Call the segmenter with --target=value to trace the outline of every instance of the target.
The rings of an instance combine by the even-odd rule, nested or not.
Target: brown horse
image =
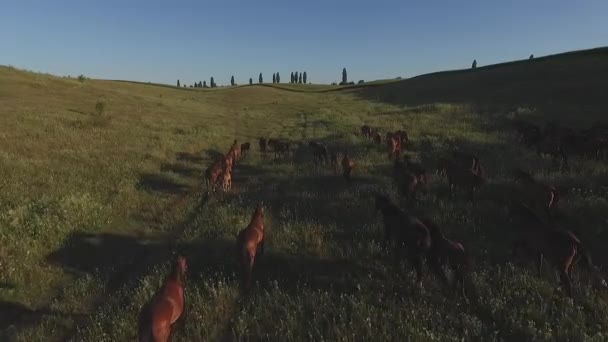
[[[385,231],[385,241],[387,244],[394,240],[395,261],[397,265],[405,254],[414,267],[416,272],[418,286],[422,287],[423,267],[423,258],[428,252],[431,246],[431,237],[428,228],[419,220],[415,217],[407,214],[400,209],[387,197],[383,195],[377,195],[375,199],[375,204],[376,210],[381,212],[383,216]]]
[[[219,177],[222,171],[222,163],[220,162],[216,162],[206,169],[205,174],[205,179],[208,193],[212,191],[215,192],[215,186],[217,183],[219,179]]]
[[[241,155],[247,155],[250,149],[250,143],[248,142],[246,142],[240,145],[240,151]]]
[[[429,264],[432,270],[439,276],[443,283],[447,285],[449,283],[446,275],[442,268],[447,265],[454,273],[454,280],[453,285],[455,289],[459,283],[462,287],[462,296],[466,299],[464,276],[470,272],[472,262],[470,256],[467,255],[462,244],[456,241],[449,240],[444,236],[439,228],[429,217],[420,219],[430,231],[432,244],[428,254]]]
[[[374,143],[381,145],[382,143],[382,137],[380,133],[378,132],[376,132],[372,135]]]
[[[412,162],[410,156],[404,153],[405,168],[416,175],[418,179],[418,183],[423,184],[427,184],[427,178],[426,169],[419,163]]]
[[[397,186],[398,190],[401,195],[415,199],[415,194],[419,184],[419,179],[417,175],[407,168],[406,164],[398,159],[395,159],[393,170],[393,177]]]
[[[222,181],[222,189],[225,193],[226,192],[230,191],[232,182],[232,168],[230,167],[226,167],[223,172]]]
[[[337,155],[333,150],[330,155],[330,163],[335,176],[336,175],[338,174],[338,157]]]
[[[150,301],[143,306],[139,316],[138,325],[138,329],[139,341],[153,341],[155,342],[168,341],[171,331],[171,326],[179,319],[182,314],[184,306],[184,292],[182,283],[187,267],[185,257],[179,256],[175,265],[171,273],[166,277],[160,290],[154,295]]]
[[[363,125],[360,129],[362,135],[368,139],[372,138],[371,137],[372,130],[370,126],[367,125]]]
[[[241,146],[236,139],[235,139],[232,146],[231,147],[230,152],[231,150],[234,156],[234,161],[236,161],[240,158],[241,154]]]
[[[533,176],[526,172],[520,169],[515,169],[514,174],[515,180],[522,184],[522,189],[521,193],[525,200],[529,200],[533,207],[542,207],[550,217],[552,210],[559,201],[559,192],[555,187],[535,180]]]
[[[351,178],[352,171],[355,165],[353,160],[348,156],[347,151],[344,151],[344,155],[341,161],[341,163],[343,171],[343,175],[346,180],[350,182]]]
[[[234,154],[231,149],[224,157],[223,162],[223,167],[232,169],[234,162]]]
[[[261,153],[265,153],[267,148],[268,141],[269,140],[263,137],[260,137],[258,142],[260,151]]]
[[[400,140],[397,136],[393,135],[388,139],[387,140],[387,144],[389,152],[388,156],[389,160],[398,159],[401,151],[401,147]]]
[[[568,296],[572,297],[572,285],[571,281],[572,271],[575,264],[579,259],[583,259],[583,265],[592,272],[594,276],[598,276],[595,267],[592,265],[590,256],[583,246],[578,238],[569,230],[548,227],[529,207],[521,204],[509,207],[509,211],[511,219],[518,219],[516,226],[519,232],[518,236],[513,245],[513,252],[515,255],[519,251],[527,251],[538,258],[538,272],[540,277],[542,274],[542,264],[544,258],[548,258],[552,263],[558,267],[560,274],[560,281]],[[602,285],[605,286],[605,282],[602,278]]]
[[[314,141],[310,141],[312,142],[309,142],[309,148],[311,149],[313,156],[315,164],[318,163],[323,163],[327,164],[328,160],[328,150],[325,144],[318,142]]]
[[[246,228],[240,231],[237,240],[237,257],[242,269],[242,288],[247,291],[250,287],[253,269],[257,254],[263,255],[264,251],[264,213],[263,204],[261,201],[257,206],[255,211],[249,224]]]
[[[475,191],[486,182],[483,176],[479,175],[472,169],[466,169],[448,160],[443,160],[442,172],[446,174],[450,190],[450,195],[453,195],[454,189],[456,187],[460,187],[464,189],[468,189],[470,192],[471,199],[474,199]]]

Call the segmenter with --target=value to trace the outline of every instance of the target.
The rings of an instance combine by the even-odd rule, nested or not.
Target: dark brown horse
[[[430,231],[432,244],[428,254],[428,259],[430,267],[440,278],[446,285],[449,283],[446,275],[442,268],[447,265],[454,273],[454,280],[453,285],[455,289],[460,284],[462,287],[462,294],[466,300],[465,283],[465,275],[470,272],[472,262],[470,256],[467,255],[463,246],[461,243],[447,239],[442,233],[440,229],[429,217],[420,219]]]
[[[513,252],[516,254],[523,251],[536,257],[538,262],[538,272],[540,277],[542,273],[543,258],[549,259],[551,263],[558,267],[561,283],[568,296],[572,297],[572,287],[571,278],[574,265],[581,259],[583,260],[583,265],[595,275],[599,277],[595,268],[592,264],[590,256],[583,246],[578,238],[569,230],[553,228],[548,226],[528,207],[522,204],[518,204],[509,208],[509,213],[512,220],[517,220],[515,227],[519,233],[513,245]],[[605,286],[605,282],[601,278],[602,286]]]
[[[344,154],[341,163],[343,171],[343,175],[346,180],[350,182],[351,178],[352,171],[354,167],[355,163],[354,162],[348,155],[347,151],[344,151]]]
[[[263,137],[260,137],[258,142],[260,151],[261,153],[265,153],[267,148],[268,141],[269,140]]]
[[[241,144],[240,149],[242,155],[247,155],[250,149],[250,143],[248,142],[244,142],[246,143]]]
[[[426,226],[419,220],[415,217],[404,212],[391,202],[389,198],[383,195],[377,195],[375,198],[375,209],[381,211],[383,217],[386,243],[394,242],[394,250],[395,262],[398,264],[403,257],[405,255],[415,268],[418,286],[422,287],[423,269],[423,259],[430,249],[431,245],[431,238],[430,233]]]
[[[330,157],[330,162],[334,175],[337,175],[338,173],[338,157],[336,152],[332,151]]]
[[[148,341],[161,342],[168,341],[171,333],[171,326],[179,319],[182,314],[184,306],[184,292],[182,283],[187,267],[185,258],[180,256],[171,272],[165,279],[161,288],[152,298],[149,302],[144,305],[140,313],[138,323],[138,329],[139,341]]]
[[[309,148],[311,149],[315,163],[323,163],[327,164],[328,160],[328,150],[325,144],[318,142],[312,141],[310,142],[309,143]]]
[[[470,193],[471,199],[474,199],[476,190],[485,183],[485,179],[479,175],[472,169],[468,168],[464,168],[448,160],[442,160],[443,164],[442,168],[447,177],[451,196],[453,193],[455,188],[458,187],[468,190]]]

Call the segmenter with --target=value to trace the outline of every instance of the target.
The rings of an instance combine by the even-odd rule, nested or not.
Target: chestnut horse
[[[225,193],[226,192],[230,191],[232,182],[232,167],[225,167],[222,178],[222,189]]]
[[[263,204],[261,201],[257,206],[255,211],[249,224],[246,228],[240,231],[237,240],[237,255],[238,261],[241,265],[242,269],[242,288],[247,291],[250,287],[253,269],[257,254],[263,255],[264,251],[264,213]]]
[[[171,273],[166,277],[160,290],[143,306],[139,316],[138,325],[138,329],[139,341],[148,341],[161,342],[168,341],[171,331],[171,326],[181,317],[184,307],[184,292],[182,283],[187,267],[185,257],[179,256],[175,265]]]
[[[222,163],[220,162],[216,162],[205,170],[205,179],[207,187],[207,191],[210,192],[212,191],[215,192],[215,187],[219,179],[222,169]]]

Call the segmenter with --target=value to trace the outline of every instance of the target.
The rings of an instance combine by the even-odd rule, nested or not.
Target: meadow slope
[[[517,143],[510,124],[514,117],[541,123],[553,119],[580,129],[602,118],[608,109],[606,49],[487,68],[426,76],[379,85],[334,91],[289,91],[273,87],[252,86],[208,90],[177,88],[124,82],[68,79],[0,67],[0,310],[0,338],[19,341],[65,340],[84,341],[118,341],[135,339],[137,311],[158,287],[176,251],[189,258],[186,319],[175,330],[175,340],[405,340],[586,340],[605,340],[608,329],[608,296],[592,288],[584,272],[575,272],[575,294],[572,302],[559,290],[555,272],[549,266],[540,278],[531,263],[515,263],[510,260],[512,232],[503,203],[511,193],[510,171],[517,165],[534,171],[536,177],[556,184],[564,196],[559,208],[560,223],[576,231],[599,265],[608,264],[606,217],[606,162],[573,158],[571,171],[560,173],[549,159],[541,159]],[[373,211],[373,195],[384,191],[397,199],[385,150],[359,137],[358,128],[367,123],[385,131],[406,128],[414,144],[408,153],[432,171],[438,156],[458,147],[480,155],[490,180],[472,204],[463,195],[448,199],[445,179],[435,176],[412,209],[434,217],[449,237],[462,241],[475,259],[469,303],[442,288],[433,276],[426,277],[423,289],[416,288],[411,266],[405,262],[396,269],[382,243],[381,220]],[[255,271],[256,284],[250,297],[239,296],[233,241],[238,231],[245,227],[258,200],[266,201],[267,251]],[[293,157],[281,161],[262,157],[257,150],[257,136],[285,137],[295,142],[322,141],[338,151],[348,150],[357,163],[352,185],[326,168],[315,167],[305,145],[296,148]],[[236,165],[233,192],[208,198],[202,188],[202,172],[213,159],[227,151],[233,139],[252,142],[252,152]],[[104,103],[104,111],[96,111],[97,102]]]

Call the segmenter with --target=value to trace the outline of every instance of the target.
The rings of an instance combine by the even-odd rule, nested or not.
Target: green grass
[[[597,72],[582,68],[579,79],[555,59],[506,67],[524,68],[491,75],[499,78],[512,73],[511,89],[504,101],[491,101],[510,86],[502,83],[482,92],[480,84],[490,78],[481,67],[470,80],[456,74],[327,92],[314,86],[287,86],[298,91],[256,86],[198,90],[124,82],[65,79],[0,67],[0,180],[0,337],[20,341],[57,340],[92,341],[134,340],[138,309],[159,286],[175,250],[189,259],[186,320],[175,329],[175,340],[440,340],[605,340],[608,323],[606,294],[591,288],[584,272],[575,272],[575,298],[570,302],[559,290],[554,270],[539,278],[531,264],[513,264],[509,262],[511,231],[501,200],[511,192],[510,170],[517,165],[530,169],[543,179],[554,183],[565,193],[560,209],[565,222],[580,235],[600,265],[608,262],[603,246],[607,236],[603,214],[608,208],[607,194],[602,191],[608,169],[605,163],[574,158],[571,172],[559,174],[549,160],[542,160],[516,143],[508,123],[513,116],[540,122],[553,117],[579,128],[602,117],[607,108],[592,91],[570,96],[549,96],[553,91],[606,85],[605,66],[593,55],[563,55],[563,65],[593,65]],[[435,176],[413,209],[433,216],[448,236],[462,242],[476,259],[469,304],[443,288],[433,276],[426,277],[423,289],[416,288],[412,269],[406,262],[396,269],[381,242],[381,223],[372,210],[374,194],[381,191],[395,195],[385,151],[357,136],[358,128],[365,123],[387,130],[406,128],[414,144],[411,153],[431,170],[438,156],[458,145],[480,155],[490,178],[474,204],[460,196],[448,200],[445,180]],[[304,146],[290,160],[263,159],[257,151],[257,136],[285,137],[301,143],[318,138],[337,150],[349,149],[357,165],[351,186],[325,168],[315,168]],[[234,245],[236,233],[246,225],[257,200],[266,201],[267,251],[255,270],[256,284],[250,298],[239,296]],[[252,143],[252,154],[236,165],[233,192],[208,199],[203,193],[201,173],[218,151],[225,154],[234,138]],[[533,71],[551,67],[570,83],[544,84]],[[571,108],[584,108],[584,115],[570,116]],[[464,96],[463,83],[479,96]],[[96,110],[98,101],[104,103],[103,111]]]

